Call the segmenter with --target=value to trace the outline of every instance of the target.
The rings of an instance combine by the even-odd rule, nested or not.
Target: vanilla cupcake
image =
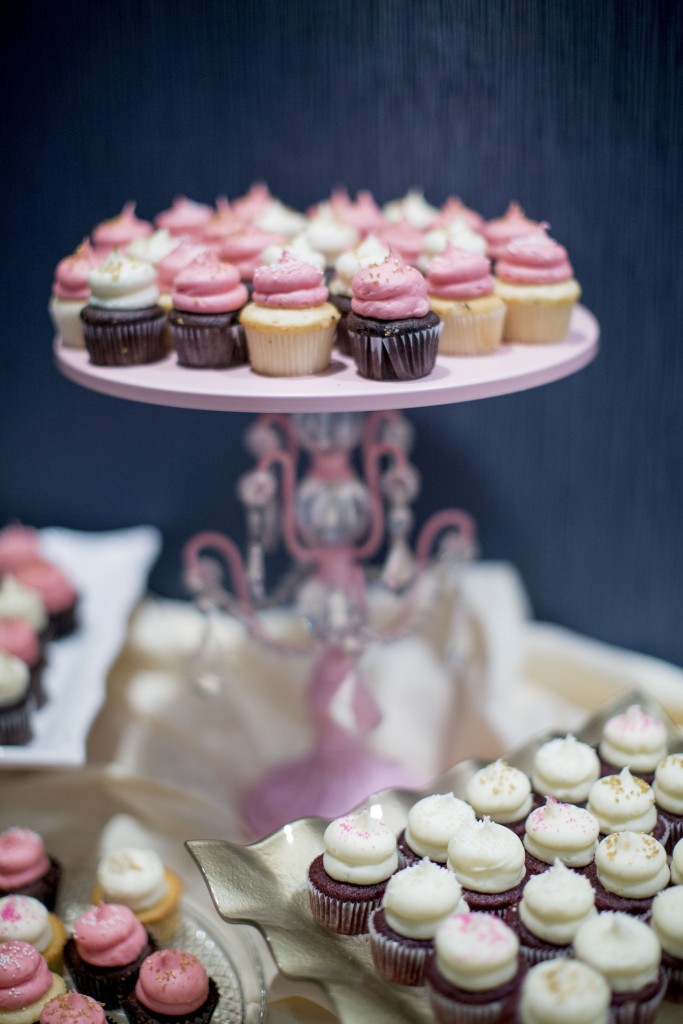
[[[595,899],[591,882],[585,877],[569,869],[559,859],[543,874],[531,876],[524,886],[521,902],[507,910],[504,920],[518,935],[523,955],[529,964],[553,958],[559,954],[571,955],[571,944],[579,927],[587,918],[596,913]]]
[[[586,808],[598,819],[601,834],[605,835],[624,830],[639,831],[651,834],[662,843],[666,843],[668,827],[664,819],[659,815],[656,807],[654,790],[646,781],[631,774],[630,770],[626,767],[617,775],[604,776],[595,782],[590,790]]]
[[[178,875],[163,864],[158,854],[154,850],[125,847],[111,852],[103,857],[97,866],[97,883],[90,896],[94,904],[106,903],[121,904],[131,909],[139,920],[159,943],[167,943],[178,928],[182,883]]]
[[[50,971],[45,959],[35,947],[28,942],[17,940],[12,940],[0,943],[0,1024],[35,1024],[39,1019],[43,1008],[47,1002],[66,991],[65,981],[57,973]]]
[[[55,330],[61,338],[64,345],[76,348],[83,348],[85,344],[80,316],[81,311],[89,300],[90,292],[88,277],[90,270],[100,262],[102,257],[97,255],[86,238],[73,254],[62,259],[56,266],[48,310]]]
[[[431,308],[440,318],[443,324],[439,344],[439,353],[443,355],[483,355],[494,351],[501,345],[506,309],[504,303],[494,292],[494,283],[488,259],[481,254],[457,248],[449,242],[442,255],[434,257],[427,265],[426,276]]]
[[[323,836],[324,852],[315,858],[309,867],[307,882],[310,906],[313,918],[328,930],[347,935],[355,935],[368,932],[370,913],[380,906],[388,880],[398,867],[395,835],[384,823],[364,810],[355,814],[333,820],[327,827]]]
[[[406,827],[399,834],[397,841],[400,868],[417,862],[426,857],[439,864],[445,864],[448,856],[448,843],[463,825],[475,820],[476,815],[472,807],[465,801],[458,798],[452,793],[430,795],[415,802],[408,811]]]
[[[398,871],[389,879],[380,907],[370,914],[369,927],[371,952],[375,966],[381,976],[387,980],[408,985],[420,985],[423,981],[425,963],[433,950],[433,941],[438,925],[453,913],[466,913],[469,909],[462,896],[461,887],[453,873],[426,858]]]
[[[63,951],[67,938],[65,926],[61,920],[55,913],[48,911],[44,904],[33,897],[21,895],[10,895],[0,899],[0,942],[15,941],[27,942],[34,946],[44,957],[50,970],[58,974],[64,972]]]
[[[653,716],[646,713],[639,705],[635,704],[628,707],[626,711],[608,719],[604,726],[599,746],[599,751],[602,762],[601,775],[620,771],[624,767],[629,767],[633,773],[651,783],[654,777],[654,771],[659,761],[667,755],[668,738],[666,728],[663,723]]]
[[[465,796],[479,817],[488,816],[492,821],[506,825],[522,837],[524,831],[526,818],[533,805],[530,780],[524,772],[510,765],[504,760],[498,759],[476,772],[467,782]]]
[[[560,801],[575,804],[580,804],[586,801],[591,787],[601,774],[599,759],[593,747],[579,740],[570,733],[562,737],[556,737],[544,743],[539,747],[534,756],[531,780],[534,792],[542,796],[551,796]]]
[[[241,311],[240,320],[246,332],[250,364],[255,371],[270,376],[297,376],[323,372],[329,365],[334,336],[339,314],[333,305],[327,301],[328,291],[322,282],[323,273],[315,267],[298,259],[286,250],[279,261],[271,266],[260,265],[254,272],[254,288],[251,302]]]
[[[683,1003],[683,885],[675,885],[659,892],[653,900],[650,924],[660,943],[662,950],[662,969],[666,979],[667,987],[664,999],[672,1002]]]
[[[658,811],[669,829],[665,844],[670,853],[676,844],[683,836],[683,754],[670,754],[662,759],[657,766],[652,786]]]
[[[493,262],[502,256],[508,245],[515,240],[526,236],[532,233],[540,227],[538,222],[527,217],[519,203],[512,200],[508,206],[504,214],[486,221],[480,226],[487,243],[489,257]]]
[[[502,917],[510,906],[519,901],[526,875],[524,846],[519,838],[511,829],[485,818],[462,826],[449,842],[448,849],[447,867],[454,872],[463,889],[463,896],[472,910],[489,912]]]
[[[552,797],[547,797],[545,805],[536,808],[527,818],[525,825],[524,846],[527,853],[526,862],[527,869],[531,874],[543,873],[558,859],[566,866],[585,874],[593,861],[598,843],[600,828],[597,818],[588,810],[572,804],[558,802]]]
[[[610,988],[602,975],[587,964],[567,957],[557,957],[551,960],[539,963],[531,968],[524,979],[518,1009],[519,1024],[609,1024]]]
[[[599,843],[595,856],[595,875],[594,884],[597,910],[612,910],[630,914],[644,919],[649,913],[653,897],[670,883],[670,872],[665,848],[654,838],[641,832],[622,831],[608,836]]]
[[[666,985],[660,970],[661,952],[659,941],[654,931],[641,921],[623,913],[600,913],[586,920],[577,931],[573,944],[574,952],[577,959],[591,966],[605,978],[611,989],[610,1024],[654,1024]]]

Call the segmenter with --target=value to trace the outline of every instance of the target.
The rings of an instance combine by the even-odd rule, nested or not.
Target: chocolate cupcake
[[[639,704],[630,705],[623,713],[610,717],[604,725],[599,745],[599,752],[601,760],[601,776],[620,772],[622,768],[629,767],[633,774],[651,784],[657,764],[668,753],[668,738],[666,728],[662,722],[645,712]]]
[[[651,917],[649,923],[659,940],[662,950],[662,970],[666,980],[667,986],[664,998],[668,1001],[676,1003],[683,1003],[683,885],[675,885],[661,891],[653,900]]]
[[[152,953],[142,964],[134,990],[122,998],[122,1005],[130,1024],[168,1024],[171,1020],[184,1024],[207,1024],[216,1009],[220,996],[216,983],[209,977],[200,961],[190,953],[180,949],[167,949]]]
[[[238,343],[236,359],[236,335],[244,332],[237,320],[238,311],[247,303],[248,294],[235,267],[219,259],[215,252],[209,251],[191,262],[179,272],[175,279],[172,297],[173,306],[168,315],[170,336],[177,355],[179,365],[198,368],[227,368],[242,361],[241,338]]]
[[[553,796],[556,800],[580,806],[585,805],[591,786],[600,776],[600,762],[594,747],[579,740],[571,734],[549,740],[540,746],[534,756],[531,779],[533,792],[540,797]]]
[[[374,234],[369,234],[355,247],[340,254],[336,261],[329,283],[329,299],[341,314],[335,338],[335,346],[343,355],[351,355],[351,342],[346,321],[352,307],[352,281],[356,274],[365,267],[382,262],[389,254],[389,250]]]
[[[666,846],[668,835],[668,824],[662,815],[658,814],[654,790],[645,780],[632,774],[629,768],[625,767],[619,773],[602,776],[590,789],[587,808],[597,819],[602,834],[607,835],[623,830],[643,832],[651,835]]]
[[[524,847],[518,836],[504,825],[492,822],[488,817],[465,825],[453,836],[448,845],[447,867],[454,872],[463,889],[462,895],[472,910],[488,912],[503,917],[508,908],[520,901],[526,876]]]
[[[32,737],[31,717],[32,703],[30,691],[30,675],[26,664],[19,658],[5,650],[0,649],[0,745],[10,745],[17,746],[27,744]]]
[[[667,848],[667,852],[672,853],[675,846],[683,836],[683,753],[669,755],[661,760],[657,766],[652,786],[659,815],[668,828],[668,834],[664,844]]]
[[[48,616],[47,637],[51,640],[56,640],[69,635],[75,631],[77,624],[78,591],[73,582],[61,568],[44,558],[35,558],[22,564],[15,572],[15,579],[24,586],[33,589],[42,599]]]
[[[475,819],[475,812],[467,802],[458,798],[452,793],[430,795],[419,800],[409,808],[406,827],[397,836],[397,845],[400,868],[415,864],[425,857],[438,864],[446,865],[448,853],[448,844],[453,835],[457,833],[461,827]]]
[[[513,830],[520,838],[524,835],[526,819],[533,805],[530,780],[525,773],[500,758],[477,771],[467,782],[465,796],[478,817],[486,817]]]
[[[34,897],[46,906],[49,911],[54,911],[61,879],[62,870],[60,862],[46,852],[42,836],[30,829],[19,827],[11,827],[0,834],[0,897],[12,894],[20,894]]]
[[[526,820],[524,840],[527,871],[531,874],[543,873],[558,859],[566,866],[584,874],[588,872],[593,861],[599,838],[599,822],[589,810],[567,803],[560,803],[552,797],[547,797],[545,804],[533,810]]]
[[[595,892],[596,907],[600,911],[619,911],[643,919],[649,915],[654,896],[669,884],[670,872],[664,847],[649,834],[624,831],[605,837],[597,847],[594,863],[595,876],[591,878]]]
[[[522,953],[527,963],[532,964],[564,954],[571,955],[571,944],[578,928],[584,920],[595,913],[595,899],[591,883],[588,879],[564,866],[558,859],[553,866],[541,874],[531,876],[524,887],[521,901],[507,910],[504,920],[519,937]]]

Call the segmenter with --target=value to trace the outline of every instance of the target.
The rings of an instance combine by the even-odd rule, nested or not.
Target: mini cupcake
[[[573,310],[581,295],[581,289],[576,279],[565,248],[547,235],[546,225],[540,225],[534,234],[528,235],[511,242],[495,262],[495,291],[507,307],[503,333],[504,341],[535,344],[559,342],[567,335]]]
[[[426,283],[420,271],[401,262],[394,254],[390,254],[384,261],[361,269],[352,280],[352,308],[346,320],[351,344],[351,350],[360,375],[373,380],[404,381],[418,379],[431,373],[436,361],[441,323],[437,315],[430,310]]]
[[[10,523],[0,530],[0,576],[11,572],[23,562],[40,555],[40,537],[38,531],[31,527],[18,523]]]
[[[452,245],[456,248],[486,256],[487,250],[486,241],[482,235],[473,230],[462,220],[455,220],[442,227],[436,227],[425,233],[423,239],[422,253],[418,261],[418,267],[426,274],[430,261],[436,257],[444,254],[448,246]]]
[[[518,1009],[518,1024],[609,1024],[609,1012],[611,993],[609,986],[601,974],[585,963],[566,957],[557,957],[552,960],[538,963],[529,970],[523,982]]]
[[[670,853],[683,836],[683,754],[670,754],[662,759],[657,766],[652,786],[655,797],[656,806],[660,815],[668,827],[668,835],[665,845]]]
[[[73,991],[68,991],[55,997],[47,1002],[42,1009],[39,1020],[39,1024],[108,1024],[108,1019],[101,1004],[89,996]]]
[[[0,745],[24,745],[32,739],[31,714],[33,703],[31,699],[29,670],[25,663],[19,658],[0,647]]]
[[[600,831],[598,820],[589,810],[571,804],[558,802],[552,797],[548,797],[545,804],[532,811],[526,819],[524,841],[527,871],[531,874],[543,873],[558,859],[566,866],[584,874],[588,872],[593,861],[598,843]]]
[[[97,870],[97,883],[91,895],[92,903],[98,904],[103,902],[121,904],[131,909],[139,920],[150,932],[157,942],[164,944],[170,941],[178,927],[182,889],[182,882],[178,875],[169,868],[164,866],[158,854],[154,850],[125,847],[107,854],[100,860]]]
[[[28,671],[29,683],[29,696],[34,707],[39,708],[45,704],[47,697],[43,685],[43,677],[46,660],[44,645],[36,632],[29,622],[20,618],[1,617],[0,622],[0,650],[23,661]]]
[[[352,287],[353,278],[363,268],[382,261],[389,255],[389,249],[374,235],[369,233],[359,245],[341,254],[336,261],[329,283],[329,298],[341,314],[335,338],[335,345],[342,353],[349,355],[351,351],[346,321],[351,308],[353,292]]]
[[[673,849],[670,866],[672,884],[677,885],[683,884],[683,839],[677,842]]]
[[[150,262],[131,259],[118,250],[114,250],[103,263],[91,270],[88,278],[91,291],[90,300],[81,312],[85,342],[92,363],[96,365],[115,366],[146,364],[162,359],[166,353],[164,340],[165,314],[158,302],[157,271]]]
[[[43,1008],[48,1001],[65,992],[65,982],[57,973],[51,972],[44,958],[35,947],[27,942],[14,940],[0,943],[0,1024],[35,1024],[39,1019]]]
[[[420,861],[395,873],[389,880],[380,907],[370,915],[369,926],[371,954],[378,973],[386,980],[402,984],[415,986],[423,984],[425,962],[433,951],[433,941],[438,925],[453,913],[466,913],[470,910],[462,896],[460,885],[452,872],[424,858]]]
[[[152,234],[135,239],[125,248],[125,255],[132,259],[149,262],[155,267],[181,244],[181,238],[173,235],[165,228],[155,230]]]
[[[593,883],[598,911],[618,911],[643,919],[648,916],[654,896],[669,884],[670,872],[664,847],[654,838],[641,832],[622,831],[608,836],[599,843],[595,856],[595,875]]]
[[[67,938],[65,926],[57,915],[47,910],[43,903],[32,897],[20,895],[10,895],[0,899],[0,942],[21,941],[30,943],[43,955],[50,970],[60,975],[64,970],[63,951]]]
[[[270,376],[297,376],[323,372],[329,365],[333,341],[339,313],[328,300],[328,289],[322,284],[323,273],[312,265],[300,261],[286,249],[279,261],[271,266],[259,266],[254,272],[254,289],[251,302],[241,311],[240,320],[246,332],[250,364],[255,371]]]
[[[484,222],[481,226],[481,230],[487,241],[489,259],[494,261],[501,257],[509,244],[516,239],[526,236],[538,229],[539,223],[527,217],[519,203],[513,201],[509,204],[507,209],[503,215]]]
[[[599,745],[599,751],[601,759],[601,775],[617,773],[626,766],[635,774],[649,783],[653,781],[656,767],[659,761],[667,755],[668,739],[666,728],[661,721],[645,712],[639,705],[635,704],[628,707],[626,711],[608,719],[604,726]]]
[[[250,291],[252,290],[254,273],[262,264],[262,254],[270,245],[286,245],[287,239],[283,233],[263,230],[253,225],[247,225],[239,232],[233,233],[226,237],[218,254],[222,260],[232,263],[238,269],[241,278]]]
[[[21,894],[34,897],[44,904],[49,911],[54,911],[62,873],[61,864],[57,859],[47,853],[42,837],[31,829],[20,827],[11,827],[0,834],[0,897],[12,894]]]
[[[664,998],[668,1001],[676,1003],[683,1003],[683,885],[675,885],[659,892],[653,900],[650,925],[658,938],[662,949],[662,970],[666,980],[667,986]]]
[[[300,234],[289,242],[270,245],[265,248],[261,254],[260,260],[263,265],[270,265],[278,263],[286,249],[299,260],[317,267],[320,271],[324,272],[326,267],[326,260],[324,255],[312,247],[305,234]]]
[[[120,214],[97,225],[91,233],[92,242],[97,256],[102,260],[116,249],[123,251],[135,239],[152,234],[154,228],[151,222],[138,218],[136,214],[136,203],[131,201],[125,204]]]
[[[157,229],[165,229],[177,237],[200,238],[204,230],[214,214],[214,209],[209,205],[192,200],[180,194],[173,199],[171,207],[157,214],[154,219],[154,223]]]
[[[208,977],[205,969],[197,957],[188,952],[178,949],[164,949],[151,954],[142,964],[134,990],[122,999],[122,1005],[130,1024],[168,1024],[169,1020],[176,1020],[185,1024],[208,1024],[221,997],[214,979]]]
[[[520,837],[524,835],[526,818],[533,805],[530,780],[525,773],[502,760],[498,759],[479,770],[468,780],[465,792],[466,799],[480,818],[486,816],[493,821],[511,828]]]
[[[43,558],[36,558],[25,562],[16,568],[14,576],[18,583],[35,590],[41,597],[48,615],[48,627],[50,639],[55,640],[69,635],[75,631],[77,624],[78,590],[68,575],[57,565]]]
[[[425,975],[430,1005],[437,1024],[498,1024],[517,1002],[521,983],[526,972],[526,965],[519,951],[519,942],[513,931],[501,920],[489,914],[478,913],[454,914],[438,927],[435,938],[435,954],[427,964]]]
[[[130,908],[122,905],[105,903],[89,908],[76,920],[72,937],[68,940],[64,949],[64,961],[76,988],[109,1008],[118,1007],[122,997],[133,990],[142,962],[157,948],[149,934]]]
[[[399,864],[401,868],[417,863],[425,857],[438,864],[445,865],[448,857],[448,843],[462,826],[475,820],[476,815],[472,807],[465,801],[458,798],[452,793],[430,795],[415,802],[408,811],[406,827],[399,834],[397,841]]]
[[[172,298],[175,280],[179,272],[195,260],[208,252],[208,247],[203,242],[182,239],[177,246],[161,259],[157,265],[157,283],[159,292],[158,303],[165,313],[169,313],[173,305]]]
[[[312,248],[324,255],[327,269],[333,270],[336,261],[342,253],[354,247],[359,241],[359,233],[356,228],[336,217],[332,211],[325,211],[318,214],[308,221],[303,233]]]
[[[655,795],[651,786],[644,780],[631,774],[627,766],[617,775],[607,775],[597,780],[590,789],[586,808],[598,819],[601,834],[606,835],[620,831],[627,830],[651,834],[666,845],[668,826],[663,817],[659,815],[655,803]]]
[[[266,182],[258,181],[251,184],[246,193],[235,198],[232,202],[233,213],[244,223],[252,223],[255,217],[260,213],[274,200]]]
[[[242,333],[236,315],[248,300],[247,290],[241,282],[238,270],[230,264],[220,260],[215,252],[210,251],[199,257],[182,269],[175,278],[172,300],[173,306],[168,315],[169,330],[179,365],[200,368],[222,368],[234,365],[235,335]],[[237,349],[241,355],[243,345],[238,338]]]
[[[406,264],[410,266],[417,267],[424,248],[424,233],[412,225],[406,218],[396,223],[388,225],[379,232],[380,240]]]
[[[277,199],[272,199],[254,218],[253,224],[262,231],[280,235],[287,240],[291,240],[306,229],[308,221],[306,215]]]
[[[38,591],[17,581],[15,577],[9,573],[0,579],[0,619],[18,619],[28,624],[41,642],[48,639],[48,629],[49,619],[43,598]]]
[[[531,876],[524,887],[521,901],[507,911],[504,920],[516,933],[520,940],[522,953],[528,963],[533,964],[562,955],[571,955],[571,944],[578,928],[587,918],[596,913],[595,899],[591,882],[585,877],[569,869],[559,859],[543,874]]]
[[[315,858],[309,868],[307,882],[310,906],[313,918],[324,927],[339,934],[354,935],[368,932],[370,913],[379,907],[389,878],[397,870],[398,862],[395,836],[386,825],[364,810],[355,814],[336,819],[327,826],[323,837],[324,853]]]
[[[485,222],[484,218],[480,213],[468,206],[458,196],[449,196],[438,212],[436,217],[432,224],[432,228],[437,229],[448,226],[455,222],[461,222],[474,232],[482,234]]]
[[[225,240],[229,235],[241,231],[244,223],[237,217],[228,200],[225,196],[219,196],[216,201],[216,209],[202,230],[200,238],[201,242],[214,251],[219,252]]]
[[[494,283],[488,259],[482,255],[448,244],[443,254],[432,259],[426,268],[427,284],[432,310],[439,316],[443,324],[439,344],[439,353],[443,355],[481,355],[495,351],[501,344],[506,308],[502,300],[494,292]]]
[[[433,225],[439,214],[438,208],[429,203],[425,198],[423,191],[416,186],[408,190],[404,196],[387,202],[382,208],[382,212],[387,222],[391,224],[396,224],[405,220],[412,226],[420,231],[426,231]]]
[[[455,874],[463,889],[463,896],[472,910],[488,912],[503,917],[508,908],[520,900],[526,875],[524,847],[520,839],[511,829],[485,818],[462,826],[449,842],[447,865]]]
[[[578,805],[586,802],[591,787],[601,774],[599,759],[593,747],[577,739],[571,733],[561,737],[556,737],[542,744],[535,753],[531,779],[534,792],[542,796],[553,796],[556,800]]]
[[[73,254],[62,259],[56,266],[48,310],[55,330],[65,346],[83,348],[85,344],[80,313],[89,300],[90,290],[88,275],[91,269],[99,263],[102,257],[97,256],[86,237]]]
[[[355,228],[362,239],[373,233],[380,232],[385,224],[385,219],[371,192],[367,190],[359,190],[354,201],[347,196],[347,202],[340,204],[339,210],[333,205],[333,209],[339,219]]]
[[[590,965],[604,977],[611,989],[610,1024],[654,1024],[666,985],[660,969],[661,950],[657,936],[648,925],[624,913],[600,913],[586,920],[578,930],[573,943],[574,952],[577,959]]]

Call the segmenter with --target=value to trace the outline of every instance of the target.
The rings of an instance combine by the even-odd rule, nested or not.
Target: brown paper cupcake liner
[[[666,982],[661,973],[658,979],[640,992],[628,993],[613,993],[610,1008],[610,1024],[655,1024],[658,1013],[666,987]]]
[[[668,854],[671,855],[675,846],[683,837],[683,816],[675,815],[663,810],[659,810],[659,816],[668,827],[668,832],[665,840],[660,840],[666,848]]]
[[[318,855],[310,865],[307,877],[307,885],[311,912],[314,919],[324,927],[339,934],[350,935],[364,934],[368,931],[370,914],[380,906],[386,887],[386,881],[370,885],[357,885],[335,881],[324,870],[322,855]]]
[[[120,366],[145,364],[161,360],[166,356],[165,332],[166,328],[166,317],[160,305],[143,310],[109,312],[94,307],[86,306],[81,314],[85,343],[92,365]]]
[[[386,923],[383,909],[380,907],[369,916],[370,945],[373,962],[379,974],[388,981],[409,986],[421,986],[424,981],[424,971],[427,960],[433,953],[433,942],[426,940],[416,940],[403,937],[393,932]]]
[[[248,351],[246,335],[243,325],[239,323],[233,323],[230,328],[233,340],[233,347],[232,364],[236,366],[239,365],[244,365],[248,363]]]
[[[662,955],[661,967],[667,986],[664,997],[667,1001],[677,1003],[683,1003],[683,959],[675,957],[663,950]]]
[[[398,834],[397,840],[398,870],[411,866],[419,862],[422,858],[410,848],[405,837],[405,828]]]
[[[375,334],[358,333],[348,326],[352,355],[360,375],[368,379],[395,382],[419,379],[428,375],[434,368],[438,351],[441,322],[434,326],[387,336]]]
[[[425,979],[427,986],[430,1006],[437,1024],[501,1024],[508,1011],[512,1011],[519,994],[519,989],[528,967],[520,956],[518,971],[514,978],[506,984],[488,992],[468,992],[449,983],[439,972],[435,957],[429,960],[425,972]],[[508,1019],[514,1020],[514,1012]]]
[[[77,616],[78,598],[73,603],[63,610],[54,613],[49,617],[48,630],[49,639],[55,641],[70,635],[77,629]]]
[[[28,743],[33,736],[30,718],[30,713],[33,707],[33,701],[29,690],[24,698],[19,702],[8,707],[0,708],[0,745],[22,746]]]
[[[220,996],[217,986],[213,979],[209,977],[209,995],[203,1004],[194,1012],[181,1017],[156,1013],[144,1006],[133,992],[122,998],[121,1004],[130,1024],[181,1024],[208,1024],[218,1004]]]
[[[101,967],[90,965],[79,956],[74,937],[69,938],[64,947],[64,963],[77,991],[90,996],[103,1004],[106,1009],[114,1009],[121,1005],[122,998],[134,989],[140,968],[145,958],[158,948],[153,938],[148,935],[148,940],[138,957],[130,964],[117,967]]]
[[[234,365],[234,335],[232,329],[232,323],[235,317],[235,313],[215,314],[194,314],[172,309],[168,315],[169,328],[173,346],[177,354],[178,365],[191,368],[227,368]]]

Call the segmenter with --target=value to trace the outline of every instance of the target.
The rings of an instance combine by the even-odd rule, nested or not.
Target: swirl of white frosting
[[[440,924],[435,935],[435,949],[437,966],[441,974],[454,985],[467,991],[478,992],[496,988],[510,981],[516,974],[518,967],[519,942],[513,931],[499,918],[492,914],[472,912],[453,915]]]
[[[386,824],[371,815],[366,809],[356,814],[341,817],[329,823],[325,831],[323,839],[324,845],[323,866],[328,875],[338,881],[361,885],[375,884],[389,878],[398,867],[398,859],[395,836]]]
[[[454,873],[464,888],[483,893],[503,893],[519,884],[525,873],[525,855],[523,843],[511,829],[485,818],[464,825],[449,841],[447,865]]]
[[[619,767],[628,766],[635,771],[653,771],[656,765],[667,753],[667,731],[662,722],[646,713],[639,705],[635,704],[628,707],[626,711],[609,719],[605,724],[599,747],[600,756],[610,764]]]
[[[601,778],[594,783],[590,790],[586,807],[598,820],[601,834],[607,834],[624,830],[650,832],[654,829],[657,822],[657,814],[654,791],[644,780],[632,775],[628,767],[624,767],[618,775],[609,775]]]
[[[398,934],[418,940],[433,939],[439,923],[455,912],[466,912],[469,908],[463,903],[460,884],[453,873],[424,857],[422,861],[398,871],[389,879],[382,903],[387,923]]]
[[[561,803],[549,796],[544,805],[536,809],[526,818],[525,829],[524,846],[532,856],[546,863],[551,863],[559,857],[567,867],[581,867],[590,863],[594,857],[599,835],[599,824],[595,816],[588,810],[568,803]]]
[[[22,584],[13,575],[7,574],[0,583],[0,617],[19,618],[27,622],[38,633],[45,629],[48,621],[48,617],[44,602],[39,592]]]
[[[27,695],[30,679],[30,675],[28,667],[22,660],[8,652],[0,650],[0,708],[10,707],[18,703]]]
[[[260,213],[255,217],[254,222],[256,226],[265,232],[282,235],[290,239],[304,231],[307,226],[307,219],[305,215],[284,204],[279,199],[271,199]]]
[[[573,945],[576,958],[593,966],[607,981],[612,991],[616,993],[635,992],[654,981],[658,975],[661,956],[660,943],[654,931],[641,920],[629,914],[618,912],[604,912],[588,918],[579,928],[574,938]]]
[[[318,214],[309,221],[304,233],[308,241],[313,248],[323,253],[328,265],[332,265],[342,252],[352,248],[359,242],[359,235],[356,228],[339,220],[330,211],[325,211]]]
[[[490,817],[493,821],[504,824],[520,820],[528,814],[532,806],[531,785],[525,773],[502,760],[498,759],[475,773],[468,781],[465,794],[466,798],[478,815]]]
[[[674,885],[678,885],[683,884],[683,838],[676,843],[672,854],[670,870],[671,870],[671,880]]]
[[[428,265],[434,257],[443,254],[449,242],[456,247],[485,255],[487,251],[487,242],[483,235],[473,230],[463,218],[455,218],[445,226],[433,229],[425,233],[423,241],[424,245],[423,252],[418,260],[418,266],[425,273]]]
[[[142,309],[156,305],[159,294],[156,282],[156,267],[147,261],[134,260],[118,250],[114,250],[101,264],[91,269],[88,275],[88,281],[91,291],[90,304],[99,308],[114,310],[129,310]]]
[[[449,841],[462,825],[475,820],[475,812],[467,802],[458,798],[452,793],[430,795],[416,802],[408,811],[405,839],[408,845],[418,855],[445,865],[447,858]]]
[[[543,744],[535,754],[532,773],[533,788],[542,795],[551,795],[559,800],[571,803],[579,803],[587,798],[590,788],[600,775],[600,765],[598,756],[593,747],[576,739],[572,734],[552,739]]]
[[[519,1006],[520,1024],[608,1024],[611,993],[609,986],[600,973],[586,963],[566,957],[558,957],[535,965],[527,973],[523,983]]]
[[[596,912],[594,890],[589,880],[568,868],[558,859],[547,871],[530,877],[524,888],[519,908],[519,916],[529,931],[543,941],[557,945],[569,945],[582,921]]]
[[[389,201],[383,206],[382,211],[388,223],[396,224],[405,219],[414,227],[420,230],[425,230],[433,223],[439,212],[437,208],[428,203],[425,199],[422,190],[412,187],[403,197]]]
[[[670,754],[660,761],[655,771],[655,777],[653,787],[656,803],[664,810],[674,815],[683,816],[683,754]]]
[[[652,906],[652,912],[651,925],[658,937],[663,950],[675,957],[683,959],[683,885],[678,884],[663,890],[655,896]]]
[[[0,942],[13,941],[25,941],[37,948],[40,953],[44,952],[51,943],[53,934],[48,912],[45,906],[37,899],[22,895],[10,895],[0,899]]]
[[[316,267],[320,270],[324,270],[326,266],[325,256],[311,245],[305,234],[299,234],[285,245],[272,244],[266,247],[261,254],[261,262],[266,265],[271,265],[279,261],[285,248],[300,260]]]
[[[617,895],[637,899],[650,897],[668,885],[670,877],[666,851],[662,844],[651,836],[641,832],[621,831],[608,836],[599,843],[595,856],[595,864],[598,878],[604,889]]]
[[[149,235],[141,236],[133,240],[125,249],[125,254],[132,259],[144,261],[151,263],[155,266],[171,252],[181,244],[182,238],[171,234],[167,228],[161,228]]]
[[[153,850],[125,847],[104,855],[97,868],[97,880],[103,891],[106,902],[123,904],[135,912],[140,911],[154,905],[166,896],[167,888],[164,867],[159,855]]]
[[[389,250],[374,234],[369,234],[359,245],[340,254],[335,263],[335,274],[329,286],[332,293],[341,295],[352,296],[352,280],[358,272],[368,266],[383,262],[389,254]]]

